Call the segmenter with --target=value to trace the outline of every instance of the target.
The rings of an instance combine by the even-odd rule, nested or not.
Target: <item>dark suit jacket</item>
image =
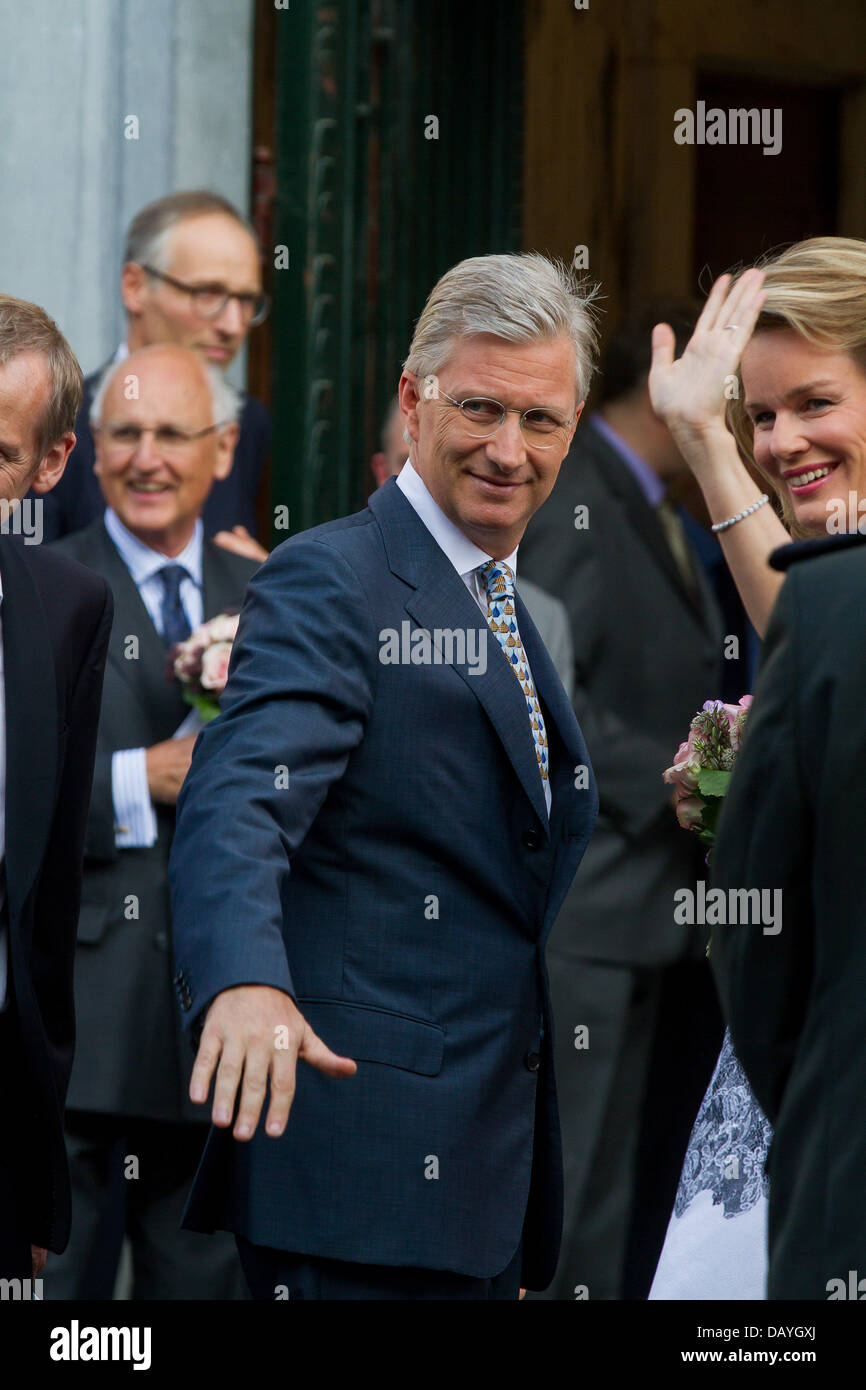
[[[579,956],[635,965],[661,965],[704,950],[705,935],[674,921],[674,892],[705,872],[700,844],[678,826],[661,773],[671,764],[697,709],[719,694],[723,646],[717,606],[696,556],[694,566],[700,593],[695,603],[689,598],[658,519],[628,467],[597,431],[588,424],[579,428],[551,495],[531,521],[519,551],[519,571],[565,602],[576,656],[573,703],[589,746],[598,783],[600,805],[597,827],[552,939],[554,948]],[[588,529],[575,529],[575,506],[588,506]]]
[[[561,1228],[561,1163],[543,943],[585,847],[595,818],[595,785],[576,791],[574,768],[590,759],[554,667],[519,596],[515,608],[549,732],[553,813],[548,821],[524,695],[478,606],[392,478],[358,514],[293,537],[275,551],[249,586],[222,717],[202,734],[181,799],[172,862],[178,998],[190,1026],[219,992],[242,983],[266,984],[289,992],[325,1043],[359,1062],[356,1076],[333,1081],[301,1062],[287,1132],[241,1144],[213,1128],[188,1206],[187,1226],[235,1230],[255,1243],[354,1262],[436,1268],[485,1278],[502,1271],[514,1255],[525,1223],[524,1284],[544,1287],[555,1268]],[[484,673],[472,674],[466,663],[388,664],[379,659],[384,633],[402,626],[476,632],[488,656]]]
[[[763,924],[714,926],[710,953],[736,1052],[775,1131],[769,1158],[769,1297],[777,1299],[827,1299],[829,1280],[866,1275],[866,1127],[863,1119],[866,1084],[866,795],[866,552],[864,538],[844,537],[778,551],[782,566],[792,563],[767,632],[754,704],[721,818],[713,862],[713,885],[724,889],[781,889],[782,931],[765,935]]]
[[[175,818],[174,807],[157,804],[158,839],[151,848],[116,848],[111,773],[112,754],[117,750],[150,745],[170,738],[189,711],[176,680],[165,677],[166,650],[121,556],[100,519],[51,548],[80,560],[105,579],[114,593],[115,615],[107,664],[85,850],[84,877],[75,966],[75,988],[78,1042],[68,1097],[69,1109],[171,1121],[204,1119],[201,1108],[192,1106],[187,1094],[192,1058],[181,1033],[172,985],[168,859]],[[227,608],[240,609],[247,581],[258,566],[205,540],[202,565],[204,618],[211,618]],[[139,639],[138,659],[127,659],[131,634]],[[138,918],[127,916],[131,896],[137,899]]]
[[[240,421],[240,432],[231,471],[226,479],[215,481],[201,513],[206,537],[239,524],[244,525],[254,537],[258,532],[256,502],[265,461],[270,448],[270,418],[266,407],[254,397],[245,396]],[[85,379],[82,405],[75,422],[76,445],[69,458],[63,476],[54,489],[43,498],[43,535],[47,543],[82,530],[104,513],[104,498],[93,468],[95,453],[88,417],[94,394],[102,373],[101,369]]]
[[[21,1203],[29,1209],[30,1241],[59,1253],[67,1245],[70,1219],[70,1188],[63,1132],[63,1112],[75,1040],[72,979],[83,848],[104,667],[112,614],[112,596],[103,581],[67,559],[4,536],[0,541],[6,729],[5,867],[8,911],[10,983],[8,1014],[18,1057],[0,1059],[2,1067],[21,1066],[22,1110],[4,1116],[2,1143],[12,1149],[21,1174]]]

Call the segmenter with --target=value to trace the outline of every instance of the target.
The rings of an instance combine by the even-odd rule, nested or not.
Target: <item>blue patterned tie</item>
[[[549,776],[548,753],[548,742],[542,714],[516,620],[514,574],[505,562],[492,560],[477,568],[487,593],[488,622],[518,679],[525,696],[541,778],[546,782]]]
[[[191,627],[180,597],[180,586],[183,579],[191,577],[183,566],[169,563],[157,572],[164,588],[164,593],[161,612],[163,641],[167,647],[186,640],[191,635]]]

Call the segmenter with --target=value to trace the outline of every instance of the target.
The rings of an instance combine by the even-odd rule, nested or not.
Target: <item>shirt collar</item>
[[[138,588],[169,563],[183,566],[197,586],[201,589],[202,575],[203,524],[200,518],[196,521],[193,536],[181,553],[174,557],[168,557],[147,545],[130,532],[111,508],[107,508],[104,515],[104,522],[109,535],[118,550]]]
[[[640,487],[647,501],[652,508],[658,508],[667,493],[664,483],[641,456],[631,448],[600,414],[594,412],[589,422],[613,449],[627,466]]]
[[[467,537],[444,513],[408,459],[397,476],[396,483],[436,542],[462,578],[492,558]],[[516,578],[518,546],[503,562],[509,566]]]

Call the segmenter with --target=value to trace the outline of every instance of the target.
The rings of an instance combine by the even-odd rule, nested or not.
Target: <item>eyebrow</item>
[[[832,389],[838,389],[837,384],[829,379],[819,379],[793,388],[785,394],[784,400],[789,400],[810,393],[817,393],[823,390]],[[764,402],[746,400],[743,405],[746,410],[761,408],[766,408]]]

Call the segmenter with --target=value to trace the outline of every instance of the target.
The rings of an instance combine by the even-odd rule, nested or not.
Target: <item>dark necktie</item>
[[[191,627],[180,597],[180,586],[183,579],[190,577],[187,570],[182,566],[170,563],[157,572],[164,588],[161,614],[162,620],[162,639],[167,648],[186,639],[191,635]]]
[[[698,591],[691,557],[690,546],[682,519],[674,503],[666,497],[657,507],[656,511],[668,544],[687,592],[694,598]]]

